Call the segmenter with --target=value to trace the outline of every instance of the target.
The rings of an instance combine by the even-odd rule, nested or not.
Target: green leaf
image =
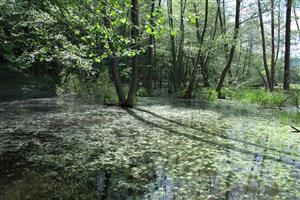
[[[191,18],[190,22],[194,25],[196,24],[196,18]]]
[[[147,28],[146,31],[146,33],[151,34],[152,33],[152,29],[151,28]]]
[[[121,23],[125,24],[127,20],[126,18],[123,18],[119,21],[121,21]]]
[[[172,34],[170,35],[175,37],[177,34],[177,32],[175,30],[171,30],[170,34]]]

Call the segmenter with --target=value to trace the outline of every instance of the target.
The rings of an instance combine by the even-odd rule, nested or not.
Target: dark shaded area
[[[37,98],[41,98],[52,97],[56,96],[56,87],[57,79],[56,75],[45,73],[37,75],[28,70],[22,71],[8,64],[0,64],[0,102],[14,100],[28,99]]]

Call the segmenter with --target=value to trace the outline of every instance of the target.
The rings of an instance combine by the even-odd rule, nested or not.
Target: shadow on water
[[[252,195],[248,199],[259,199],[258,194],[266,193],[271,191],[270,196],[277,194],[278,190],[275,185],[267,186],[269,174],[276,177],[276,173],[269,171],[274,166],[287,166],[291,169],[300,168],[296,164],[300,158],[288,151],[267,146],[268,138],[255,138],[256,141],[231,137],[226,132],[226,126],[215,130],[201,123],[201,117],[199,126],[189,124],[189,119],[179,120],[166,116],[163,112],[172,113],[171,109],[184,110],[183,115],[188,113],[211,109],[220,113],[222,118],[226,117],[226,113],[233,115],[251,115],[252,110],[241,107],[212,105],[208,102],[190,102],[182,100],[150,100],[142,101],[142,106],[130,109],[123,109],[84,103],[73,99],[66,99],[62,100],[54,98],[0,103],[0,200],[4,193],[11,196],[3,199],[22,199],[22,195],[26,194],[33,199],[154,199],[164,200],[179,199],[224,199],[228,200],[241,199],[244,194]],[[234,156],[251,160],[251,165],[237,166],[237,160]],[[240,174],[244,176],[242,180],[236,179],[235,174]],[[157,106],[158,111],[151,111],[151,106]],[[290,187],[296,185],[296,191],[299,185],[288,183]],[[291,156],[296,156],[297,160],[290,160]],[[180,108],[190,108],[189,112]],[[210,126],[214,126],[214,122],[210,122]],[[215,162],[218,166],[211,165]],[[165,109],[160,113],[159,109]],[[216,155],[220,155],[219,161]],[[292,173],[291,177],[296,175]]]
[[[168,127],[158,124],[154,123],[143,118],[137,114],[131,109],[126,109],[129,115],[130,115],[136,119],[148,125],[162,129],[172,134],[185,137],[193,140],[197,140],[203,142],[203,143],[216,146],[219,150],[227,150],[228,146],[227,144],[218,143],[218,142],[206,139],[204,138],[206,137],[201,137],[194,135],[178,131],[172,128]],[[294,162],[287,161],[281,158],[278,158],[274,156],[268,155],[266,155],[265,158],[274,161],[283,163],[289,165],[295,166],[295,164],[299,162],[295,160],[293,160]],[[255,157],[262,157],[259,153],[236,147],[232,146],[232,151],[237,151],[244,154],[251,155]],[[247,144],[256,146],[261,148],[265,148],[263,146],[257,145],[256,144],[239,141],[240,142]],[[210,133],[208,134],[216,135],[220,137],[223,137],[224,139],[231,140],[231,139],[224,136],[217,135],[217,134]],[[285,153],[285,152],[272,148],[268,148],[271,150],[282,153]],[[172,120],[167,120],[171,122],[178,124],[182,126],[186,126],[184,125],[176,122]],[[205,133],[204,130],[195,129],[203,133]],[[141,111],[145,112],[144,110],[140,109],[135,109]],[[166,120],[165,118],[159,117],[161,118]],[[196,129],[193,127],[188,127],[191,128]],[[290,152],[286,152],[289,154],[291,154]],[[149,113],[149,111],[146,112]],[[156,117],[158,117],[157,114]]]
[[[229,140],[247,145],[248,145],[260,148],[265,148],[267,147],[259,144],[246,141],[234,138],[230,138],[227,136],[220,134],[215,133],[208,130],[205,130],[205,127],[200,128],[202,129],[196,127],[192,125],[182,123],[177,120],[172,120],[147,110],[139,108],[135,108],[131,110],[135,110],[143,112],[148,114],[152,116],[169,122],[187,128],[193,129],[197,131],[199,131],[199,133],[204,133],[205,135],[209,135],[219,137],[226,140]],[[137,119],[149,125],[151,125],[158,127],[163,129],[162,126],[155,125],[154,123],[151,124],[151,122],[144,119],[135,113],[127,111],[131,116],[133,116]],[[294,155],[293,153],[286,151],[277,149],[272,147],[268,147],[268,150],[274,151],[274,152],[287,155]],[[197,136],[192,136],[188,135],[188,137],[195,137]],[[240,152],[245,152],[244,150]],[[175,131],[173,130],[172,130],[173,132]]]

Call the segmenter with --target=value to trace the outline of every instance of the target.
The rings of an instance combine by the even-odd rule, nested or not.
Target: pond
[[[209,102],[194,100],[159,98],[140,98],[135,108],[125,109],[114,107],[102,106],[92,102],[85,102],[69,97],[4,102],[0,104],[0,199],[156,199],[164,200],[179,199],[281,199],[300,199],[300,134],[291,132],[288,124],[281,121],[277,110],[266,109],[253,106],[249,106],[229,101]]]

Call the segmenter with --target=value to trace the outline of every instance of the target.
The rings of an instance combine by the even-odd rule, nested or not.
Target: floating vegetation
[[[150,98],[142,98],[136,108],[126,109],[102,106],[93,103],[87,104],[71,98],[53,98],[5,103],[0,103],[0,172],[0,199],[7,199],[200,199],[300,199],[300,134],[291,134],[288,130],[289,125],[285,123],[271,111],[266,110],[265,114],[255,107],[247,107],[234,103],[207,102]]]

